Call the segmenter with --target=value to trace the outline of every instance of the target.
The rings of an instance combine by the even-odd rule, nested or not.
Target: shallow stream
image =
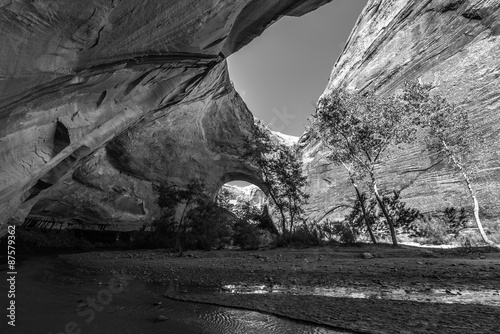
[[[483,289],[480,291],[476,291],[468,289],[438,289],[424,286],[407,289],[383,287],[378,288],[356,287],[357,286],[349,287],[303,287],[297,286],[287,287],[280,285],[227,285],[222,287],[221,291],[225,293],[238,294],[266,294],[271,293],[301,295],[308,295],[332,297],[345,297],[350,298],[404,300],[422,302],[444,303],[451,304],[476,304],[500,307],[500,291],[493,289]]]
[[[7,326],[5,320],[0,323],[0,333],[39,334],[58,334],[63,333],[96,334],[105,333],[158,334],[162,333],[189,334],[284,333],[301,333],[305,334],[322,333],[335,334],[340,332],[307,323],[293,321],[264,313],[170,300],[162,297],[159,287],[132,279],[123,275],[104,272],[100,275],[91,275],[83,269],[74,267],[55,257],[40,257],[30,259],[18,265],[16,285],[16,327]],[[4,265],[0,269],[1,276],[6,276],[6,269]],[[2,280],[1,291],[7,291],[5,280]]]

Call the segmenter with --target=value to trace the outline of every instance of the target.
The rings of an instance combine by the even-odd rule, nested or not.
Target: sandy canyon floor
[[[455,250],[426,249],[406,246],[395,248],[385,245],[371,246],[365,245],[358,247],[331,247],[300,249],[279,249],[260,251],[227,250],[206,252],[185,252],[182,257],[163,250],[141,251],[106,251],[64,255],[60,256],[88,277],[102,277],[125,274],[133,280],[157,285],[156,305],[171,299],[254,310],[328,326],[334,330],[347,330],[357,333],[500,333],[500,254],[483,251],[466,252]]]

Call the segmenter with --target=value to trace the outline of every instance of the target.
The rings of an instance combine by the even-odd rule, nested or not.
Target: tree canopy
[[[294,224],[303,212],[303,206],[306,202],[309,196],[304,190],[307,181],[307,177],[303,173],[301,160],[298,156],[295,147],[288,146],[272,138],[269,130],[264,128],[261,124],[258,123],[253,126],[252,135],[247,144],[247,150],[249,153],[249,158],[256,163],[262,172],[264,180],[268,187],[268,194],[280,214],[283,235],[292,232]]]

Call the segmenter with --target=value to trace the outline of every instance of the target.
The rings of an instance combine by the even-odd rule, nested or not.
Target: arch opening
[[[217,187],[217,194],[224,184],[228,184],[235,183],[235,186],[239,184],[244,186],[247,185],[253,185],[257,187],[267,196],[268,192],[268,186],[261,178],[257,178],[257,176],[239,172],[230,172],[225,174],[219,181]]]
[[[279,234],[269,209],[268,188],[264,182],[243,174],[234,173],[226,175],[221,181],[221,184],[216,194],[215,199],[218,205],[231,212],[239,218],[252,222],[260,229],[269,231],[272,234],[278,235]]]

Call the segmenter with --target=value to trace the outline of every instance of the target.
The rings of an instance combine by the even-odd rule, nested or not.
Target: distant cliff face
[[[254,185],[250,185],[243,187],[235,186],[226,184],[222,188],[226,193],[229,201],[232,204],[248,202],[256,206],[260,209],[267,204],[267,197],[263,191],[258,187]]]
[[[493,0],[444,0],[422,1],[396,0],[370,0],[359,19],[342,54],[336,63],[324,95],[328,95],[337,86],[361,92],[372,90],[379,94],[389,94],[395,92],[405,80],[417,79],[433,85],[432,93],[439,94],[465,108],[469,114],[476,132],[486,140],[481,149],[468,159],[478,165],[479,169],[474,181],[481,205],[481,211],[485,219],[496,217],[500,214],[500,161],[498,153],[500,148],[500,17],[500,2]],[[378,170],[384,191],[402,190],[402,199],[424,212],[442,211],[447,207],[471,207],[461,178],[446,161],[441,162],[421,146],[395,152],[384,168]],[[346,174],[341,167],[332,166],[326,159],[324,150],[315,139],[306,135],[300,142],[307,172],[311,177],[309,191],[311,195],[310,216],[315,219],[330,218],[342,218],[352,203],[354,195]]]
[[[187,183],[191,177],[205,178],[210,190],[236,178],[259,182],[254,169],[241,159],[241,139],[247,135],[252,117],[230,84],[224,58],[247,44],[283,15],[299,16],[317,8],[330,0],[266,0],[148,1],[84,0],[70,3],[62,0],[10,0],[0,2],[0,191],[0,234],[4,234],[5,222],[21,223],[27,215],[63,219],[69,224],[103,224],[111,228],[130,228],[154,217],[156,210],[152,201],[151,182]]]

